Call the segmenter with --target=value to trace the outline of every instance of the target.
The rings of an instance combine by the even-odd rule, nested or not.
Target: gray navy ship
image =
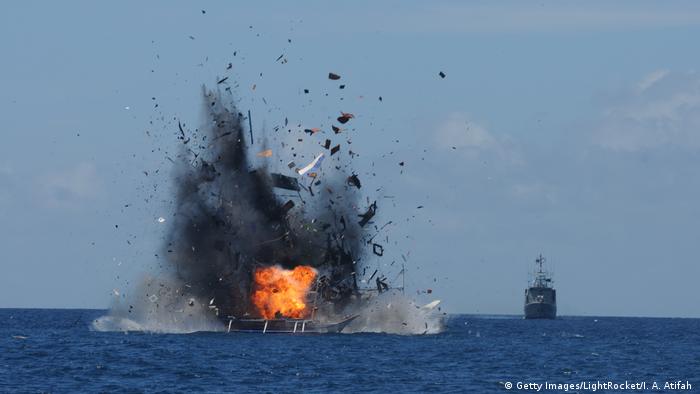
[[[546,259],[541,255],[536,259],[537,269],[532,285],[525,290],[525,294],[524,315],[525,319],[556,319],[556,290],[553,288],[551,275],[543,270],[543,265]]]

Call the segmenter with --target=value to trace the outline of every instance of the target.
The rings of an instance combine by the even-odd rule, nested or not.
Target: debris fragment
[[[290,161],[287,165],[290,169],[295,167],[296,163],[294,161]]]
[[[384,250],[382,245],[375,243],[373,243],[373,253],[378,256],[383,256],[383,252]]]
[[[272,149],[269,149],[262,151],[258,153],[257,154],[258,157],[271,157],[272,155]]]
[[[253,133],[252,124],[251,113],[249,109],[248,111],[248,119],[250,136],[251,142],[251,146],[253,143]],[[255,89],[255,85],[254,84],[253,90]]]
[[[357,175],[355,173],[347,178],[347,183],[356,187],[359,189],[361,188],[361,183]]]
[[[345,87],[344,83],[343,85],[342,83],[340,86],[339,84],[339,89],[344,89]]]
[[[285,214],[295,206],[295,203],[291,200],[289,200],[282,206],[282,210],[284,214]]]
[[[322,130],[319,128],[312,128],[310,129],[304,129],[304,132],[308,133],[308,134],[312,135]]]
[[[339,144],[337,145],[331,149],[331,156],[338,152],[340,150],[340,146]]]
[[[339,134],[341,131],[342,130],[338,127],[334,125],[332,125],[332,130],[336,133],[334,134]]]
[[[444,79],[446,76],[446,74],[444,72],[440,71],[439,74],[440,77]]]
[[[343,124],[347,123],[350,119],[354,118],[354,115],[350,113],[347,113],[341,112],[341,116],[337,118],[338,122],[339,122],[342,124]]]
[[[225,77],[217,81],[217,84],[221,84],[228,80],[229,77],[227,77],[229,76]]]
[[[324,147],[325,149],[329,149],[330,147],[331,141],[330,139],[326,139],[325,142]]]
[[[434,309],[439,303],[440,305],[441,300],[435,300],[421,307],[420,309],[429,310]]]
[[[160,217],[156,220],[160,223],[164,223],[166,220],[165,218],[161,217]]]
[[[341,78],[340,75],[333,73],[329,73],[328,78],[331,80],[337,80]]]
[[[378,270],[375,270],[368,280],[368,281],[372,280],[373,277],[377,274]]]
[[[362,218],[358,223],[361,227],[363,227],[376,215],[377,205],[375,200],[369,207],[367,211],[363,214],[358,216]]]
[[[297,172],[299,175],[303,175],[309,172],[312,172],[312,170],[316,170],[321,167],[320,166],[325,156],[323,153],[320,153],[313,161],[303,168],[298,170]]]
[[[386,278],[382,277],[377,277],[376,280],[377,289],[379,293],[381,293],[389,290],[389,286],[386,282]],[[390,305],[386,306],[389,307]]]
[[[272,173],[270,174],[273,186],[279,188],[288,190],[299,191],[301,190],[297,179],[295,178],[276,173]]]

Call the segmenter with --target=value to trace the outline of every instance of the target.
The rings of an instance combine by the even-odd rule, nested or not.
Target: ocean
[[[267,392],[271,393],[346,392],[380,393],[430,392],[498,393],[511,392],[536,392],[538,383],[541,392],[700,392],[700,319],[588,317],[563,317],[550,321],[530,321],[517,316],[489,316],[453,315],[446,318],[443,332],[432,335],[396,335],[368,333],[321,335],[315,334],[302,335],[201,332],[186,334],[161,334],[141,332],[100,332],[92,329],[92,322],[108,312],[103,310],[0,309],[0,392],[50,392],[65,393],[88,392]],[[667,382],[679,386],[672,390]],[[654,381],[659,389],[651,389]]]

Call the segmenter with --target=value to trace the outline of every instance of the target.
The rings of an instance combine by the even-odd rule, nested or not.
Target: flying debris
[[[308,173],[314,173],[319,169],[322,162],[325,157],[323,153],[320,153],[313,161],[306,166],[298,170],[297,173],[300,175],[304,175]]]
[[[376,278],[377,292],[382,293],[389,290],[389,286],[386,282],[386,278],[384,277],[378,277]]]
[[[384,249],[382,245],[375,243],[373,243],[373,253],[378,256],[383,256]]]
[[[421,307],[421,309],[430,310],[434,309],[436,307],[440,304],[441,300],[435,300]]]
[[[363,227],[376,215],[377,205],[375,200],[369,207],[367,211],[363,214],[358,216],[362,218],[358,223],[361,227]]]
[[[328,78],[331,80],[339,80],[341,78],[340,75],[333,73],[329,73]]]
[[[268,149],[263,151],[262,151],[258,153],[257,154],[258,157],[263,157],[267,158],[272,156],[272,149]]]
[[[439,74],[440,77],[444,79],[446,76],[446,74],[444,72],[440,71]]]
[[[355,174],[353,174],[347,178],[347,183],[356,187],[359,189],[361,188],[361,183],[359,177]]]
[[[354,115],[350,113],[347,113],[341,112],[341,116],[337,118],[337,121],[343,124],[347,123],[350,119],[354,118]]]
[[[250,137],[251,141],[251,146],[253,143],[253,134],[252,119],[251,112],[252,111],[248,110],[248,121]],[[253,85],[253,90],[255,90],[255,85]]]
[[[276,173],[271,173],[270,175],[272,182],[273,186],[278,188],[296,191],[300,191],[301,189],[299,185],[298,180],[295,178]]]
[[[321,131],[321,129],[319,128],[313,128],[309,129],[304,129],[304,132],[309,134],[312,135]]]
[[[295,203],[291,200],[289,200],[282,206],[282,210],[284,213],[285,214],[292,209],[295,205]]]

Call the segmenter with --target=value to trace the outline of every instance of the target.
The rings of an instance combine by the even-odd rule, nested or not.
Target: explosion
[[[305,295],[320,271],[317,289],[322,303],[331,314],[338,313],[356,298],[358,287],[356,279],[357,261],[364,255],[366,247],[362,239],[368,229],[368,219],[353,219],[362,213],[358,189],[346,183],[349,174],[343,173],[340,155],[325,159],[326,168],[321,167],[322,152],[311,165],[315,178],[283,166],[280,173],[272,172],[268,165],[254,166],[248,150],[270,149],[264,146],[265,138],[248,139],[251,129],[245,130],[246,119],[230,99],[217,92],[204,91],[205,121],[203,127],[192,129],[178,122],[182,144],[175,166],[176,197],[173,203],[174,212],[163,252],[177,279],[185,283],[184,296],[211,301],[209,307],[221,317],[234,316],[260,316],[273,319],[277,313],[287,317],[303,317],[307,312]],[[285,151],[279,151],[276,156],[284,157]],[[293,196],[284,191],[299,192]],[[283,191],[286,199],[279,198]]]
[[[308,317],[309,311],[306,304],[307,300],[307,295],[317,275],[317,271],[309,266],[298,266],[291,270],[286,270],[278,266],[257,268],[254,275],[254,292],[252,296],[252,301],[261,317],[268,319],[273,319],[281,317],[286,317],[299,319]]]
[[[332,147],[331,140],[341,129],[333,124],[322,147],[329,152],[305,153],[299,151],[270,149],[269,141],[277,137],[264,132],[254,136],[249,112],[247,117],[237,109],[232,96],[226,97],[219,91],[203,90],[204,120],[200,127],[191,127],[176,118],[180,151],[174,158],[165,156],[173,164],[175,197],[171,200],[172,212],[161,251],[155,257],[164,259],[168,279],[147,281],[139,291],[141,298],[127,309],[115,310],[95,325],[96,329],[108,330],[112,327],[128,330],[138,327],[156,331],[210,329],[212,320],[223,321],[229,329],[258,332],[341,332],[347,325],[349,333],[362,330],[404,333],[436,332],[440,327],[428,318],[431,310],[387,295],[389,288],[384,277],[368,268],[368,249],[377,257],[385,255],[378,236],[391,221],[380,227],[374,222],[378,209],[377,201],[360,199],[361,181],[345,161],[357,155],[349,150],[340,153],[340,143]],[[321,130],[303,129],[295,144],[317,146],[314,136]],[[337,121],[344,125],[355,117],[344,112]],[[374,281],[377,290],[360,288],[359,283],[370,284]],[[293,158],[302,162],[277,165]],[[272,130],[282,135],[283,128],[275,126]],[[259,153],[251,160],[251,152]]]

